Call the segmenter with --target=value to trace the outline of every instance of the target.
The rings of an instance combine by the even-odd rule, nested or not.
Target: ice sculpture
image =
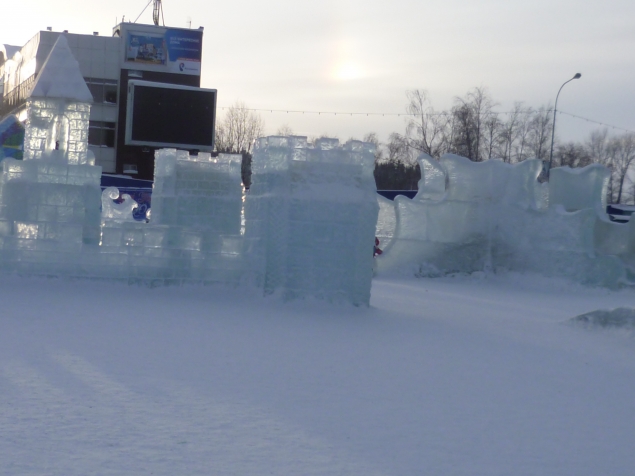
[[[548,185],[536,182],[542,163],[533,159],[514,166],[497,161],[477,163],[450,154],[437,161],[425,155],[419,158],[422,174],[417,196],[412,200],[398,196],[394,203],[377,198],[373,174],[374,145],[352,140],[340,147],[338,139],[320,138],[310,147],[305,136],[259,138],[253,158],[251,191],[246,197],[241,182],[241,155],[220,154],[217,158],[203,152],[192,157],[188,152],[166,149],[156,152],[152,215],[148,222],[134,221],[131,213],[136,203],[113,188],[100,192],[101,170],[87,149],[88,121],[92,99],[62,34],[42,67],[27,103],[24,160],[3,159],[0,172],[0,269],[25,274],[116,280],[154,285],[193,283],[257,283],[266,294],[278,292],[288,299],[307,297],[365,305],[369,304],[376,226],[384,253],[376,261],[380,273],[406,268],[420,275],[505,269],[571,277],[582,282],[612,286],[635,281],[635,218],[628,224],[611,223],[604,211],[608,171],[597,165],[578,170],[553,169]]]
[[[635,235],[635,229],[611,223],[603,210],[608,172],[604,167],[596,165],[577,170],[562,168],[553,169],[548,191],[537,180],[542,164],[535,159],[512,165],[492,160],[478,164],[458,156],[446,155],[437,163],[427,155],[420,158],[422,177],[418,194],[412,201],[402,196],[395,199],[396,223],[394,239],[378,260],[379,273],[407,269],[419,275],[441,275],[451,273],[503,269],[536,272],[551,276],[565,276],[585,283],[615,286],[632,278]],[[440,189],[442,183],[447,184],[445,190]],[[444,180],[438,173],[443,170]]]
[[[593,164],[583,168],[562,167],[553,169],[550,174],[549,185],[549,206],[561,205],[567,211],[598,208],[602,212],[606,210],[608,181],[610,177],[610,172],[608,168],[599,164]]]
[[[102,207],[102,219],[107,220],[122,221],[134,221],[133,214],[134,209],[138,208],[138,203],[132,199],[130,195],[126,194],[120,195],[119,190],[115,187],[107,187],[102,193],[101,201]],[[120,203],[115,201],[121,199]]]
[[[98,258],[104,267],[114,262],[122,277],[129,281],[152,284],[215,283],[236,284],[247,279],[249,274],[248,261],[243,252],[244,240],[240,233],[240,220],[242,201],[242,188],[240,174],[241,155],[224,154],[212,158],[208,152],[190,156],[187,151],[164,149],[156,152],[152,215],[149,223],[120,219],[108,205],[102,220],[100,248]],[[119,195],[115,188],[110,196],[104,193],[108,200]],[[131,217],[131,204],[124,214]]]
[[[24,160],[4,159],[0,179],[0,266],[4,271],[151,284],[215,283],[236,284],[248,281],[258,284],[268,293],[280,290],[287,298],[309,296],[368,305],[372,275],[374,234],[378,211],[373,174],[374,157],[372,145],[352,140],[341,147],[337,139],[318,139],[314,148],[308,147],[306,137],[271,137],[260,140],[253,161],[253,186],[247,201],[241,181],[241,155],[223,154],[213,158],[208,152],[192,156],[188,152],[168,149],[156,151],[152,214],[148,222],[134,221],[131,212],[137,204],[125,194],[121,203],[116,187],[100,191],[101,168],[96,166],[87,146],[90,105],[92,98],[62,34],[45,61],[27,101]]]
[[[421,180],[419,184],[419,188],[418,199],[440,200],[445,193],[447,185],[447,178],[446,171],[439,165],[438,161],[426,154],[421,154],[418,159],[420,165],[421,175]]]
[[[63,36],[60,36],[41,69],[27,100],[27,120],[25,126],[24,161],[8,158],[3,161],[0,179],[0,214],[3,268],[13,271],[68,275],[77,272],[80,251],[85,244],[97,244],[99,239],[101,167],[92,166],[93,159],[87,153],[88,120],[92,98]]]
[[[356,305],[367,305],[369,301],[373,261],[372,253],[378,210],[373,172],[374,162],[373,145],[351,140],[341,147],[337,139],[318,139],[314,148],[308,147],[306,137],[286,137],[272,136],[258,140],[255,150],[252,165],[252,185],[245,204],[246,236],[254,240],[258,245],[254,251],[263,267],[263,285],[267,293],[280,292],[288,299],[300,297],[315,297],[332,301],[350,302]]]
[[[196,227],[216,230],[220,234],[240,234],[243,189],[241,181],[241,156],[237,154],[221,154],[213,159],[209,153],[200,153],[196,156],[189,156],[188,152],[165,149],[157,152],[155,163],[155,176],[152,199],[152,222],[157,224]]]
[[[80,71],[78,62],[74,58],[64,35],[60,35],[40,71],[27,100],[27,125],[24,144],[24,160],[35,159],[45,159],[56,160],[69,164],[81,164],[94,165],[94,158],[88,150],[88,127],[91,103],[93,99]]]
[[[242,157],[238,154],[221,154],[217,157],[211,157],[209,153],[200,153],[196,156],[190,156],[187,152],[170,149],[165,149],[156,152],[151,226],[165,249],[160,256],[170,260],[174,273],[199,282],[216,282],[236,284],[248,279],[251,271],[248,258],[244,252],[245,241],[241,233],[241,214],[243,199],[243,190],[240,171]]]
[[[394,204],[394,202],[378,194],[377,198],[379,207],[379,211],[376,228],[376,236],[380,242],[379,245],[380,249],[385,249],[390,243],[393,237],[396,225],[396,214]]]
[[[600,215],[595,225],[594,234],[594,242],[596,253],[603,255],[615,255],[624,263],[631,274],[635,274],[635,217],[632,216],[629,222],[625,223],[610,222],[608,216]]]

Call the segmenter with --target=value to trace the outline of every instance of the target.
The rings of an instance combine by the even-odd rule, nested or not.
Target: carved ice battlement
[[[372,172],[373,152],[369,144],[350,142],[341,147],[335,141],[327,148],[309,148],[305,138],[273,138],[261,139],[254,155],[253,189],[246,196],[241,181],[241,156],[230,154],[189,156],[184,150],[164,149],[156,152],[152,215],[146,223],[130,219],[136,204],[129,196],[120,197],[117,189],[109,188],[99,193],[99,167],[83,165],[66,165],[47,160],[14,161],[5,159],[0,180],[0,219],[0,267],[5,271],[25,274],[109,280],[156,285],[193,283],[202,284],[222,283],[236,285],[247,281],[269,293],[280,291],[285,298],[313,297],[362,305],[369,303],[372,272],[372,248],[378,209]]]
[[[613,287],[635,282],[635,218],[627,224],[612,223],[605,211],[609,170],[598,164],[579,169],[553,168],[549,183],[538,183],[542,163],[534,159],[513,165],[494,160],[476,163],[462,157],[447,155],[438,160],[423,155],[418,158],[422,173],[418,194],[411,200],[401,196],[396,198],[393,206],[383,199],[379,222],[384,228],[379,232],[391,239],[378,261],[379,274],[407,269],[418,275],[429,276],[499,270],[530,271],[549,276],[567,277],[579,282]],[[394,234],[385,228],[394,224]]]

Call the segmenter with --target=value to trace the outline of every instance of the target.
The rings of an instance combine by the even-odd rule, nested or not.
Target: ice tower
[[[27,120],[25,126],[24,160],[6,159],[2,162],[0,181],[0,234],[4,265],[9,270],[50,274],[72,274],[77,272],[78,253],[84,244],[97,244],[99,239],[100,209],[100,187],[101,167],[92,165],[94,161],[87,149],[88,130],[91,96],[64,36],[60,36],[42,67],[27,101]]]
[[[94,165],[94,160],[88,152],[88,128],[91,104],[93,99],[80,71],[79,65],[69,48],[66,38],[61,34],[56,42],[41,69],[27,100],[27,127],[25,133],[24,159],[50,159],[69,164],[83,164]]]
[[[342,148],[337,139],[319,139],[313,148],[308,147],[306,137],[274,137],[259,139],[254,154],[252,168],[252,185],[246,200],[246,237],[259,240],[254,253],[264,265],[263,284],[266,293],[281,292],[285,298],[315,297],[329,301],[351,302],[356,305],[367,305],[370,298],[373,261],[373,247],[378,211],[375,182],[373,177],[374,151],[372,144],[349,140]]]

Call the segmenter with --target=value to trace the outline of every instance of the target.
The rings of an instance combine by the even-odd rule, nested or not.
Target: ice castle
[[[635,220],[623,225],[610,222],[605,212],[608,169],[597,165],[578,170],[555,168],[547,185],[536,181],[542,164],[534,159],[513,166],[495,160],[479,163],[448,154],[439,161],[423,155],[418,159],[423,174],[414,200],[398,197],[392,203],[378,198],[374,178],[374,145],[353,140],[341,145],[337,139],[324,138],[309,146],[306,137],[268,137],[259,139],[254,148],[251,191],[246,195],[241,182],[241,155],[200,153],[194,157],[185,151],[163,149],[156,152],[151,216],[143,223],[131,218],[136,202],[115,188],[100,189],[101,171],[87,147],[88,121],[92,98],[63,35],[56,42],[29,95],[25,128],[24,161],[6,157],[1,163],[0,188],[0,269],[8,273],[115,281],[153,285],[209,284],[252,285],[267,294],[279,294],[286,299],[313,298],[368,306],[373,274],[404,270],[422,276],[504,270],[529,271],[570,278],[585,283],[612,286],[635,282]],[[384,254],[375,260],[372,251],[376,234],[384,240]]]
[[[27,100],[24,160],[4,159],[0,181],[0,213],[1,263],[3,270],[23,274],[111,280],[154,285],[193,283],[253,284],[268,293],[279,292],[287,298],[311,297],[362,304],[369,303],[372,272],[372,247],[378,211],[373,176],[373,150],[371,145],[353,141],[342,147],[336,140],[323,140],[314,148],[308,148],[306,138],[263,138],[254,150],[252,194],[245,198],[240,172],[241,155],[200,153],[195,156],[171,148],[156,152],[152,214],[145,223],[131,219],[136,203],[115,188],[100,189],[101,172],[87,148],[88,120],[92,98],[63,35],[59,37]]]

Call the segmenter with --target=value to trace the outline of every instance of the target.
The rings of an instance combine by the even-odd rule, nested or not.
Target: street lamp
[[[554,114],[552,126],[552,132],[550,152],[549,165],[547,172],[547,177],[549,177],[552,164],[553,150],[555,133],[555,129],[557,106],[558,98],[561,91],[564,86],[571,81],[575,79],[579,79],[582,75],[579,73],[575,73],[574,77],[563,83],[558,92],[556,98],[554,106]]]

